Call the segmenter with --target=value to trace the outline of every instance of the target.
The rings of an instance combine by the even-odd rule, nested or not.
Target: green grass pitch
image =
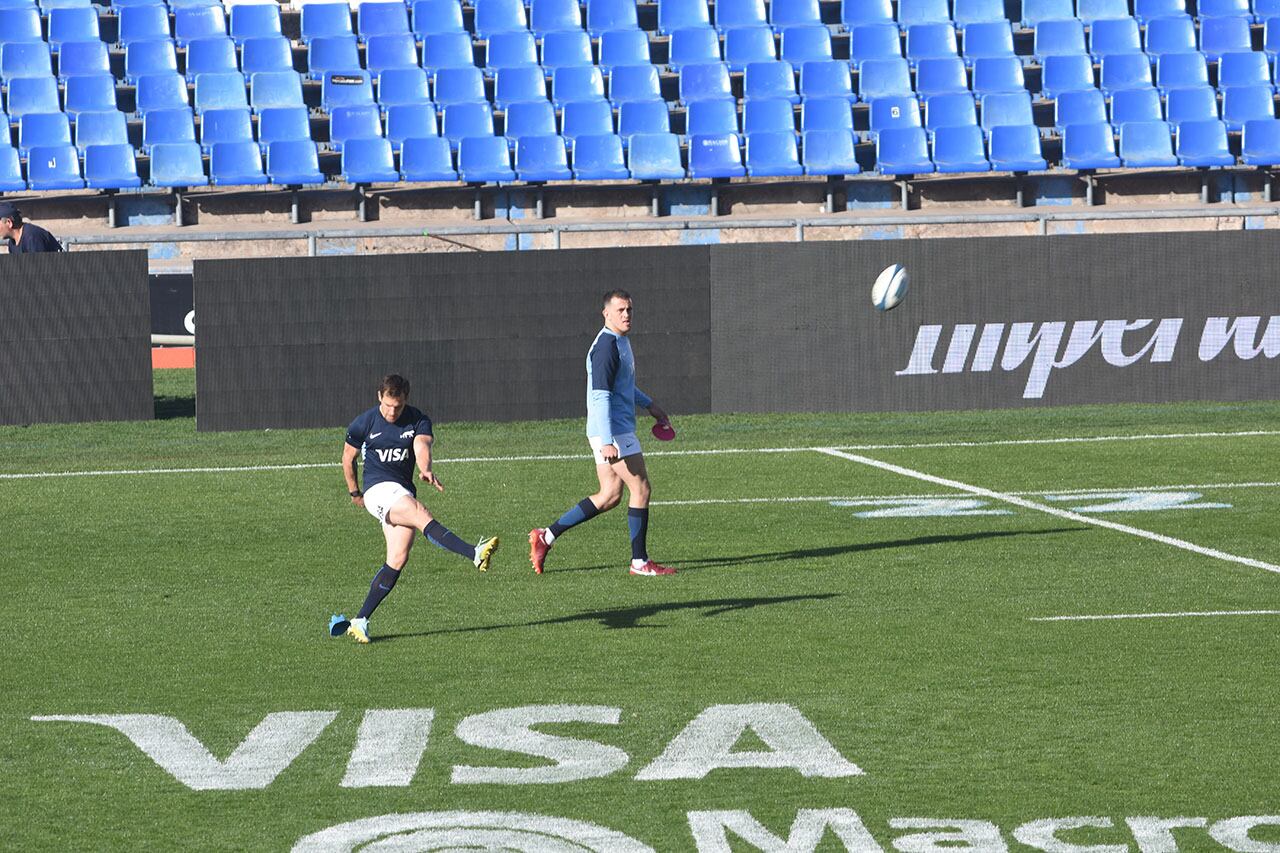
[[[1280,850],[1280,824],[1253,826],[1247,844],[1223,829],[1225,818],[1280,814],[1279,614],[1280,575],[1229,556],[1280,567],[1280,403],[1115,406],[988,413],[674,417],[681,436],[671,446],[645,441],[655,491],[649,542],[654,557],[681,570],[675,578],[629,578],[626,516],[618,510],[570,532],[554,546],[544,577],[530,571],[525,536],[595,489],[580,422],[438,425],[437,454],[445,495],[421,493],[440,519],[468,540],[499,533],[504,543],[487,575],[420,541],[402,581],[373,619],[371,646],[325,636],[329,613],[357,611],[383,550],[376,522],[349,504],[338,469],[341,430],[196,434],[187,372],[157,373],[157,422],[0,428],[0,496],[6,632],[0,659],[0,848],[8,850],[290,850],[300,839],[341,823],[384,815],[501,812],[546,818],[520,845],[465,828],[387,849],[623,849],[555,839],[555,817],[606,828],[662,852],[699,849],[692,826],[707,812],[742,812],[783,842],[803,810],[851,809],[880,849],[935,850],[901,820],[986,821],[997,834],[983,849],[1037,850],[1017,828],[1042,819],[1090,816],[1112,825],[1056,829],[1061,851]],[[271,713],[336,711],[336,717],[264,786],[193,789],[111,726],[32,720],[41,715],[153,715],[178,721],[216,766]],[[717,706],[789,707],[859,775],[806,776],[794,767],[720,766],[699,778],[642,778],[695,719]],[[555,768],[558,760],[466,742],[480,714],[535,705],[617,708],[616,722],[540,723],[537,731],[583,742],[621,765],[591,778],[535,784],[454,782],[455,768]],[[407,785],[343,785],[368,709],[432,709],[428,740]],[[857,455],[1067,512],[1059,516],[809,449],[840,446]],[[788,754],[751,725],[732,744],[733,755]],[[1158,844],[1125,822],[1135,816],[1188,819]],[[1125,619],[1038,622],[1045,617],[1192,613]],[[1171,538],[1194,549],[1091,523],[1091,518]],[[702,849],[762,850],[731,829],[724,846]],[[170,473],[13,476],[146,469]],[[847,849],[832,829],[815,849]]]

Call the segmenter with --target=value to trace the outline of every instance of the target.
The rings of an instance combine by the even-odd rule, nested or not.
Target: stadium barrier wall
[[[913,411],[1120,402],[1271,399],[1278,395],[1274,361],[1280,351],[1280,292],[1269,284],[1270,271],[1280,267],[1280,244],[1266,232],[1237,232],[736,245],[196,262],[195,299],[200,317],[197,419],[199,430],[339,426],[374,401],[373,388],[381,374],[400,371],[415,383],[414,399],[439,420],[497,420],[583,416],[585,351],[600,324],[599,296],[616,286],[636,296],[636,350],[641,385],[673,413],[803,411]],[[870,305],[870,286],[882,268],[901,262],[911,274],[911,291],[902,306],[881,314]]]
[[[141,250],[12,255],[0,256],[0,293],[4,294],[0,317],[0,424],[68,423],[92,421],[149,420],[154,417],[151,369],[147,253]]]

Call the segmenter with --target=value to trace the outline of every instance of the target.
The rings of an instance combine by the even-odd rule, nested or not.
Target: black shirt
[[[39,226],[28,222],[22,226],[22,232],[20,241],[9,245],[9,254],[47,252],[59,252],[63,251],[62,247],[49,231]]]

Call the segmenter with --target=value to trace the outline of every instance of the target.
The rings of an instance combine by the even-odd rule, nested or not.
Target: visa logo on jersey
[[[375,452],[381,462],[401,462],[410,458],[410,450],[407,448],[400,448],[380,449],[374,448]]]

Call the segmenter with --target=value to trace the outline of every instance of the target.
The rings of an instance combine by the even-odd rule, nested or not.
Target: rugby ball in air
[[[875,308],[880,311],[887,311],[897,306],[905,297],[908,291],[909,277],[905,269],[899,264],[893,264],[882,271],[877,278],[872,289],[872,302]]]

